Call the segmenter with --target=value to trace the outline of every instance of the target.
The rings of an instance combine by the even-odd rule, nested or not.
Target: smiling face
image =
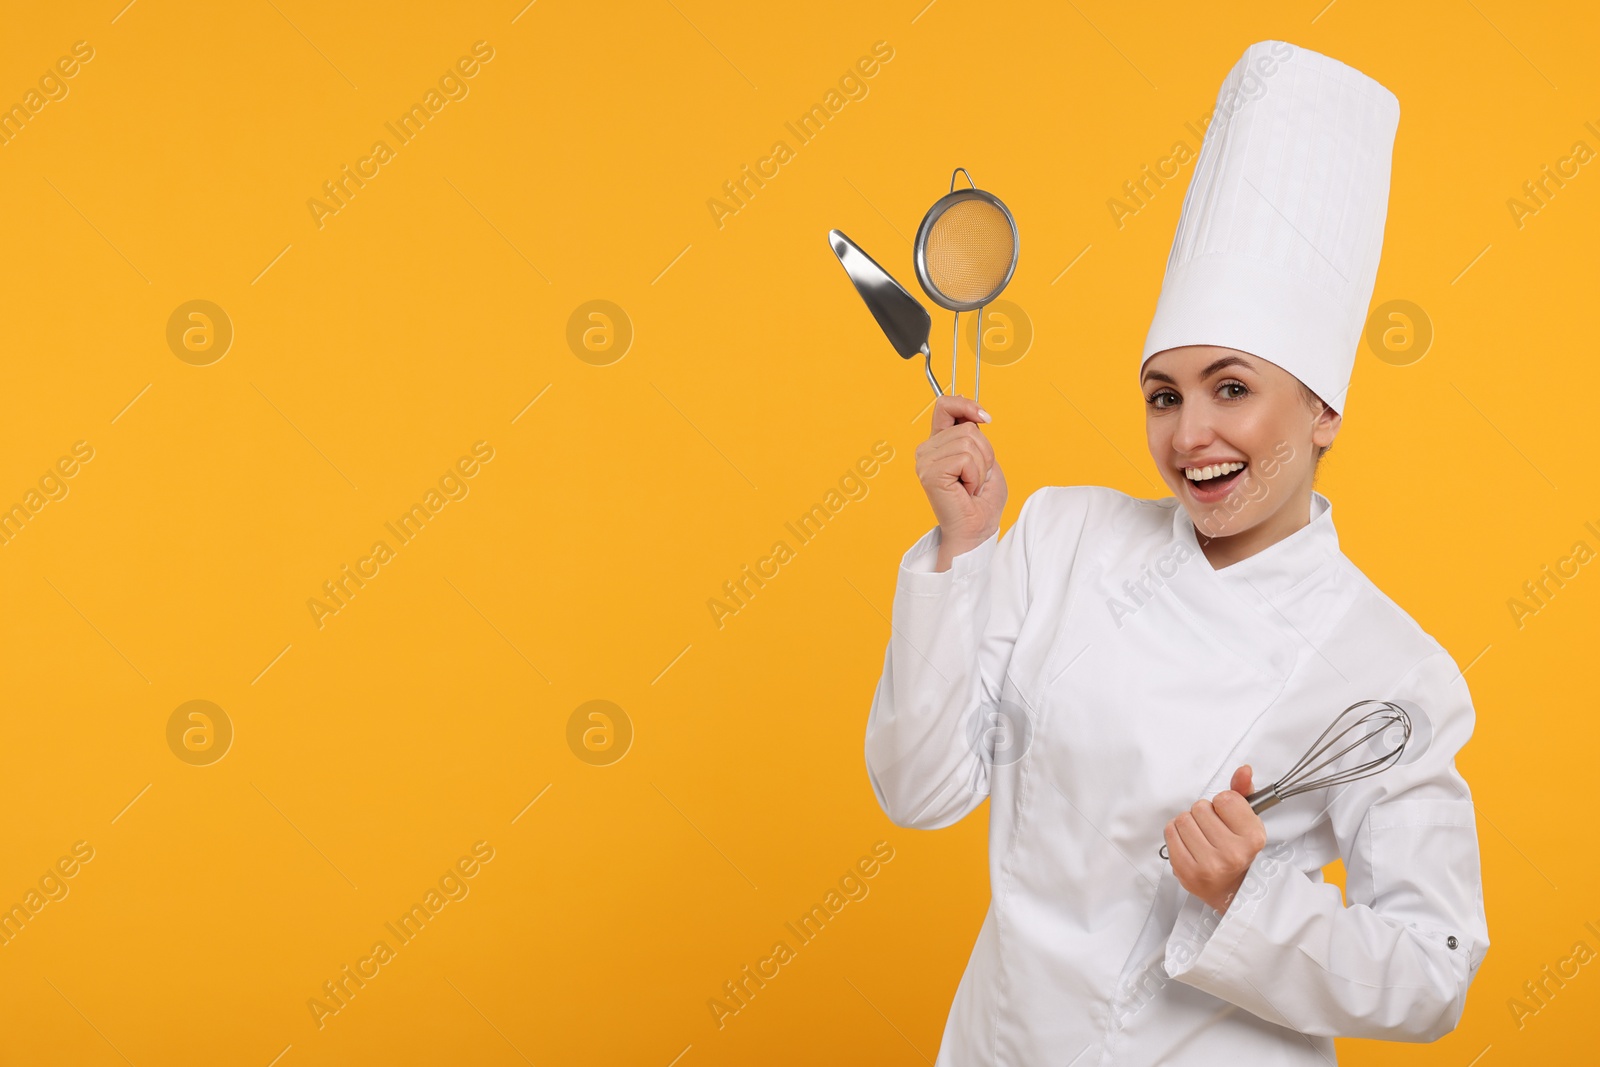
[[[1306,525],[1315,463],[1320,450],[1331,445],[1342,421],[1294,376],[1267,360],[1230,348],[1200,345],[1168,349],[1146,361],[1140,385],[1145,398],[1148,447],[1163,478],[1187,511],[1210,563],[1219,568],[1253,554]],[[1193,474],[1213,476],[1196,481]]]

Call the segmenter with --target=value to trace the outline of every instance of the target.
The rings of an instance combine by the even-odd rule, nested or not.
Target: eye
[[[1176,398],[1176,394],[1171,389],[1160,389],[1153,393],[1147,397],[1147,404],[1158,409],[1163,409],[1169,405],[1160,402],[1163,397],[1171,397]]]
[[[1231,394],[1226,398],[1231,399],[1239,399],[1244,395],[1248,395],[1250,391],[1247,386],[1237,380],[1229,379],[1219,384],[1219,389],[1224,389],[1237,388],[1241,392],[1237,394]]]

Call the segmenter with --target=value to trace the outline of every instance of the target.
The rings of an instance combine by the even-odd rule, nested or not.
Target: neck
[[[1215,571],[1251,557],[1308,525],[1312,490],[1308,484],[1298,489],[1271,514],[1247,529],[1235,534],[1208,538],[1197,529],[1196,538],[1209,562]]]

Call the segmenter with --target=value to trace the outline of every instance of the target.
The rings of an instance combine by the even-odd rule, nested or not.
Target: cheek
[[[1167,464],[1166,456],[1170,454],[1171,429],[1165,420],[1155,418],[1146,412],[1146,430],[1148,450],[1160,469],[1166,470]]]
[[[1253,453],[1263,458],[1276,455],[1274,448],[1282,448],[1284,443],[1293,443],[1301,436],[1309,434],[1310,418],[1306,409],[1297,399],[1292,403],[1286,398],[1275,404],[1258,406],[1241,425],[1240,432],[1248,435],[1248,443]]]
[[[1238,494],[1241,501],[1241,511],[1253,510],[1273,492],[1272,485],[1275,478],[1258,473],[1253,465],[1244,483],[1240,486]],[[1281,472],[1274,468],[1274,475]]]
[[[1259,474],[1269,470],[1275,471],[1283,453],[1282,444],[1287,438],[1287,434],[1268,420],[1254,413],[1243,414],[1225,429],[1219,427],[1219,434],[1234,451],[1248,457],[1250,473]]]

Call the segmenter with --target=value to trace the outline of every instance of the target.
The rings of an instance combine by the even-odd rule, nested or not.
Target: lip
[[[1215,489],[1201,489],[1180,470],[1179,474],[1186,487],[1188,493],[1198,502],[1207,504],[1219,502],[1227,498],[1230,494],[1249,472],[1251,468],[1247,464],[1245,468],[1235,473],[1227,483]],[[1236,460],[1222,462],[1245,462]]]

